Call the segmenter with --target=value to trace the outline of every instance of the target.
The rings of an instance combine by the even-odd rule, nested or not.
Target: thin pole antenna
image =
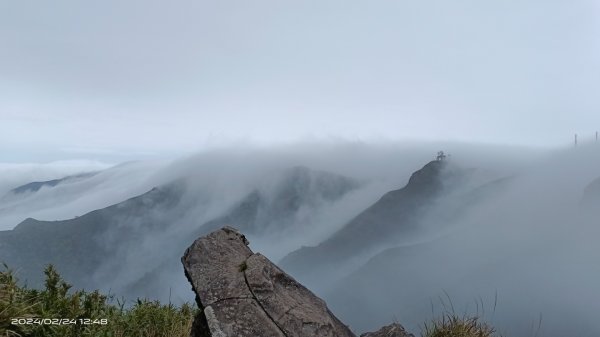
[[[577,146],[578,142],[578,137],[577,133],[575,133],[574,138],[574,145]]]

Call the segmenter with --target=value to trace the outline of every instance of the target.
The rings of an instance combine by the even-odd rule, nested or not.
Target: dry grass
[[[442,318],[435,320],[428,324],[425,324],[422,335],[424,337],[491,337],[496,336],[494,328],[483,322],[482,323],[478,317],[460,317],[453,314],[445,314]]]

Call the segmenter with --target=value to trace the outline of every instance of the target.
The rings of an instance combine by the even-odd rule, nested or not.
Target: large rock
[[[326,337],[356,337],[351,331],[331,313],[323,301],[276,266],[262,255],[253,253],[249,248],[247,239],[233,228],[225,227],[195,241],[186,251],[182,259],[186,275],[196,294],[196,300],[202,311],[197,318],[191,336],[223,337],[227,336],[246,337],[266,336],[289,337],[295,336]]]
[[[375,332],[364,333],[359,337],[414,337],[414,335],[407,332],[399,323],[394,323],[386,326]]]

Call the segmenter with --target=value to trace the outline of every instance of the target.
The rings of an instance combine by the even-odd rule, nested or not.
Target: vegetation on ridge
[[[446,314],[441,318],[433,321],[429,324],[425,324],[422,334],[423,337],[496,337],[494,328],[481,321],[478,317],[462,317],[452,314]]]
[[[65,282],[51,265],[45,269],[45,289],[39,290],[19,286],[13,272],[4,264],[4,270],[0,271],[0,337],[7,337],[112,337],[188,337],[198,308],[189,304],[177,306],[139,298],[132,307],[127,308],[118,299],[115,304],[112,296],[103,295],[99,291],[87,292],[82,290],[70,292],[71,285]]]
[[[4,270],[0,271],[0,337],[161,337],[188,337],[192,328],[192,324],[198,309],[194,305],[184,304],[180,306],[139,299],[129,308],[125,308],[124,303],[117,300],[115,305],[112,296],[103,295],[99,291],[87,292],[82,290],[70,292],[71,286],[62,279],[51,264],[45,270],[45,289],[39,290],[19,286],[13,272],[4,264]],[[421,335],[425,337],[496,337],[494,328],[480,321],[478,317],[461,317],[451,314],[446,314],[441,318],[425,325]],[[19,324],[12,324],[14,319],[20,320]],[[21,324],[28,319],[30,324]],[[62,320],[61,324],[57,324],[57,320]],[[240,268],[246,267],[243,263]]]

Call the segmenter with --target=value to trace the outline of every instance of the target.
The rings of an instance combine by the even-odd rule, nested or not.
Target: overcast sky
[[[492,1],[470,0],[369,1],[329,0],[275,1],[158,1],[144,0],[64,1],[0,0],[0,161],[39,161],[76,158],[125,160],[147,156],[179,154],[223,144],[244,143],[270,144],[308,139],[342,139],[374,141],[399,140],[453,140],[545,146],[568,145],[574,132],[590,139],[600,126],[600,2],[593,0],[512,0]]]

